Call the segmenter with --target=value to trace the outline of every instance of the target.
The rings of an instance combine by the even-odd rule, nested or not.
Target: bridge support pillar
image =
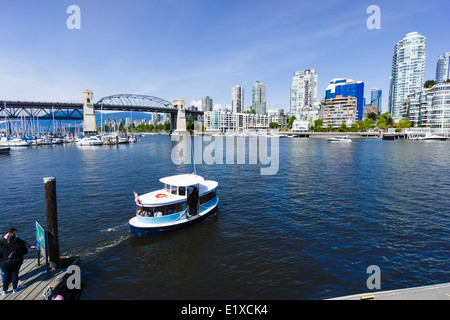
[[[97,133],[97,129],[96,125],[94,105],[93,98],[93,91],[91,90],[84,90],[83,93],[82,97],[83,103],[83,132],[85,136],[89,136]]]
[[[189,134],[189,133],[186,128],[186,118],[184,104],[184,100],[183,98],[179,98],[171,101],[172,105],[177,108],[176,122],[174,124],[172,121],[172,129],[175,128],[175,133],[182,134]],[[172,120],[174,119],[174,115],[172,115]]]

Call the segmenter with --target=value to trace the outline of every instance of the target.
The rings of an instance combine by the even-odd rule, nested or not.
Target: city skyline
[[[259,80],[267,85],[267,110],[278,108],[289,110],[289,90],[294,73],[299,70],[315,69],[318,76],[317,100],[324,99],[326,86],[335,78],[350,78],[365,82],[365,98],[369,99],[372,88],[382,88],[382,111],[387,111],[389,86],[395,44],[408,33],[416,31],[427,38],[427,53],[425,80],[435,80],[437,58],[450,50],[449,44],[444,41],[449,25],[445,13],[450,5],[439,1],[382,1],[357,3],[345,0],[324,1],[319,4],[288,1],[281,6],[275,0],[257,4],[253,1],[232,1],[225,3],[192,0],[187,2],[170,1],[130,3],[115,1],[38,2],[27,1],[0,4],[0,40],[2,47],[0,54],[0,98],[9,100],[80,101],[83,89],[94,90],[94,100],[111,94],[130,93],[153,95],[168,100],[184,98],[187,106],[200,103],[203,97],[210,96],[218,106],[231,108],[231,88],[239,84],[245,89],[244,107],[251,105],[251,90],[255,81]],[[72,4],[79,5],[81,12],[81,30],[68,30],[65,22],[70,16],[65,10]],[[380,7],[381,29],[369,29],[365,23],[370,16],[365,10],[372,4]]]

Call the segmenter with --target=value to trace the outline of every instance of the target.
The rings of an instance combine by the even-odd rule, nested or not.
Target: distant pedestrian
[[[9,228],[6,232],[6,233],[0,240],[0,251],[2,246],[7,244],[7,239],[9,235],[14,234],[18,230],[14,228]],[[1,270],[1,274],[2,282],[4,282],[4,274],[3,270]]]
[[[3,289],[1,293],[2,295],[6,294],[10,283],[12,282],[13,288],[13,293],[19,291],[22,287],[18,287],[19,273],[20,268],[23,262],[23,256],[28,252],[27,243],[16,236],[15,232],[9,234],[6,239],[6,245],[3,240],[0,249],[0,266],[3,273]]]

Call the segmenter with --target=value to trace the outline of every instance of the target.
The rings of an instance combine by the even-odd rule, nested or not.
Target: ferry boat
[[[218,183],[216,181],[206,180],[201,176],[194,174],[182,174],[159,179],[164,184],[164,188],[138,196],[134,191],[136,206],[136,216],[129,220],[132,235],[139,237],[143,237],[150,236],[174,230],[202,220],[214,212],[218,205],[219,201],[217,194]]]
[[[327,139],[329,143],[330,142],[339,142],[350,143],[353,141],[346,136],[335,136],[337,137],[332,137]]]

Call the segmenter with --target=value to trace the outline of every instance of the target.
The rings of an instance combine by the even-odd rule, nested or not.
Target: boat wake
[[[120,225],[101,230],[100,229],[99,233],[104,235],[102,240],[99,242],[83,248],[81,249],[74,249],[72,253],[68,253],[69,256],[78,256],[83,259],[91,258],[103,253],[108,250],[112,249],[130,238],[130,233],[125,231],[128,230],[128,223],[120,224]]]
[[[128,222],[124,222],[126,223],[117,226],[108,228],[106,229],[100,230],[101,233],[108,233],[121,231],[127,229],[128,229]]]

